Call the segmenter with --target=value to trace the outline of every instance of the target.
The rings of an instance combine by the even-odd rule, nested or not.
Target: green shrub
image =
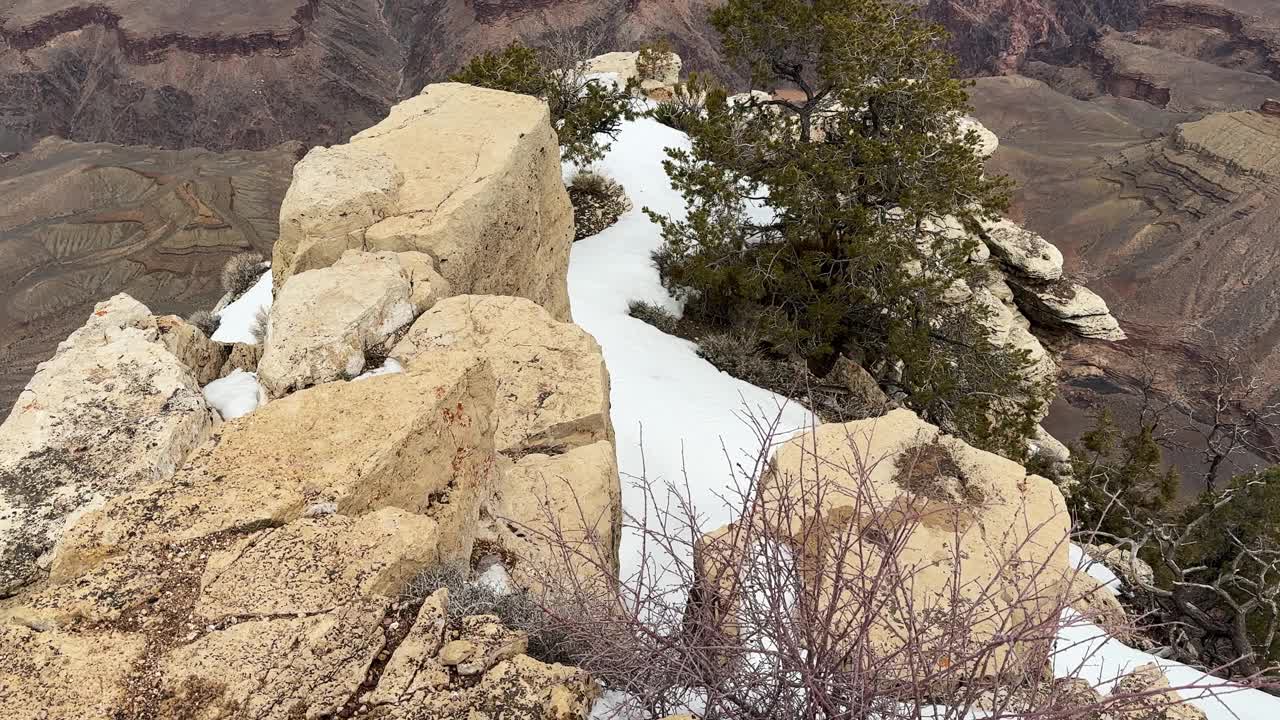
[[[723,87],[711,76],[705,73],[692,72],[686,81],[675,86],[672,90],[672,98],[659,103],[650,113],[653,118],[663,124],[686,133],[692,132],[693,125],[702,118],[706,104],[713,95],[718,96],[721,100],[728,95]]]
[[[671,68],[673,49],[670,43],[665,40],[661,40],[643,45],[639,50],[636,64],[637,72],[640,80],[657,80],[665,76]]]

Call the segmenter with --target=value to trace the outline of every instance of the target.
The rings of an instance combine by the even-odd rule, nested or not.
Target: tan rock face
[[[600,576],[599,568],[608,568],[608,577],[616,577],[618,565],[618,546],[621,539],[621,488],[613,445],[604,440],[554,456],[531,454],[520,459],[502,473],[497,492],[486,509],[489,528],[487,539],[499,546],[515,562],[510,570],[515,581],[522,587],[536,587],[541,579],[563,569],[563,558],[553,554],[549,539],[557,535],[587,557],[573,559],[579,578]]]
[[[529,298],[562,320],[568,319],[567,260],[573,234],[572,211],[561,177],[558,143],[545,104],[530,97],[451,83],[426,86],[422,94],[393,107],[387,120],[353,137],[347,145],[314,150],[299,163],[281,211],[281,233],[274,250],[273,272],[276,291],[294,274],[331,265],[348,249],[426,252],[437,260],[439,270],[456,292],[505,294]]]
[[[191,371],[201,387],[238,369],[247,372],[256,372],[263,348],[259,345],[249,345],[241,343],[226,344],[211,340],[198,328],[178,317],[170,315],[155,318],[159,336],[159,341]]]
[[[492,489],[494,468],[491,419],[494,390],[493,375],[487,363],[474,359],[420,372],[390,375],[356,383],[332,383],[296,393],[222,426],[172,481],[150,486],[116,499],[79,519],[55,551],[53,574],[61,579],[73,577],[140,541],[190,540],[214,534],[276,526],[307,514],[331,512],[354,515],[390,506],[436,519],[443,553],[469,553],[469,537],[459,529],[474,520],[481,501]]]
[[[118,633],[96,633],[71,634],[56,632],[38,632],[17,625],[0,625],[0,714],[9,720],[43,720],[51,718],[109,718],[115,709],[124,706],[129,690],[127,682],[133,663],[142,657],[144,642],[143,636]]]
[[[61,344],[53,358],[41,365],[0,429],[0,597],[39,576],[48,563],[43,557],[60,536],[67,519],[137,487],[167,480],[193,449],[208,436],[214,420],[192,372],[159,342],[157,324],[147,308],[124,294],[99,304],[87,323]]]
[[[280,397],[295,390],[335,380],[353,378],[367,368],[366,356],[373,354],[385,355],[395,337],[426,309],[449,292],[449,284],[435,271],[432,257],[420,252],[399,253],[347,251],[334,265],[290,276],[280,289],[271,309],[264,352],[258,367],[259,379],[273,397]]]
[[[813,433],[782,445],[774,459],[761,497],[765,507],[804,509],[781,520],[777,512],[768,513],[779,535],[804,544],[803,553],[812,564],[811,579],[827,588],[836,562],[847,565],[845,579],[875,576],[875,569],[892,560],[911,579],[905,591],[911,602],[893,598],[873,620],[872,641],[890,654],[907,636],[900,614],[963,610],[970,619],[968,637],[979,644],[1040,622],[1059,610],[1060,585],[1066,577],[1069,519],[1062,496],[1050,480],[1027,474],[1021,466],[945,435],[907,410],[895,410],[878,419],[820,426]],[[831,539],[851,528],[871,527],[844,557],[830,557]],[[831,601],[842,603],[833,622],[861,621],[846,594],[872,590],[850,586]],[[992,671],[1010,651],[1034,663],[1036,647],[1012,647],[1000,650],[983,671]],[[816,471],[832,485],[819,502],[801,493],[812,491]],[[905,529],[903,546],[889,556],[875,537],[894,538]],[[1001,591],[1017,587],[1016,595]]]
[[[983,239],[990,250],[1016,273],[1034,280],[1050,282],[1060,279],[1063,272],[1063,257],[1061,251],[1042,237],[1021,227],[1009,220],[1003,219],[985,228]]]
[[[557,321],[550,312],[524,298],[462,295],[443,300],[421,316],[392,351],[392,356],[409,368],[428,368],[447,361],[448,354],[488,358],[498,380],[495,444],[502,453],[579,446],[614,437],[609,417],[609,380],[598,343],[577,325]]]

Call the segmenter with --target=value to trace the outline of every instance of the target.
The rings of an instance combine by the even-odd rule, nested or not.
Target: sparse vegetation
[[[676,335],[680,319],[672,313],[659,305],[645,301],[634,300],[629,303],[628,312],[630,316],[647,323],[667,334]]]
[[[686,133],[691,132],[695,123],[703,117],[705,107],[709,100],[720,103],[727,95],[725,89],[710,75],[705,73],[691,72],[685,82],[676,85],[672,90],[672,97],[659,103],[651,112],[654,119],[663,124]]]
[[[261,345],[265,342],[268,336],[269,326],[269,309],[266,307],[260,307],[255,315],[253,324],[251,328],[251,334],[257,344]]]
[[[221,322],[221,318],[206,310],[199,310],[192,313],[186,318],[186,322],[200,329],[206,336],[211,338],[217,330]]]
[[[236,254],[227,260],[221,275],[221,283],[223,290],[234,298],[240,296],[256,283],[265,270],[263,255],[254,252]]]
[[[1250,678],[1260,673],[1280,674],[1280,509],[1280,468],[1238,475],[1223,487],[1208,487],[1194,503],[1177,503],[1178,473],[1165,465],[1162,458],[1160,413],[1142,412],[1136,431],[1123,434],[1107,412],[1100,416],[1095,427],[1071,450],[1075,480],[1068,497],[1080,541],[1116,547],[1134,566],[1116,568],[1127,584],[1123,598],[1144,621],[1142,631],[1160,645],[1163,655],[1228,675]],[[1137,562],[1151,566],[1151,575],[1137,571]],[[1211,447],[1212,435],[1203,440]]]
[[[666,76],[672,69],[672,56],[674,51],[670,43],[665,40],[660,40],[643,45],[639,50],[636,63],[637,73],[641,81],[650,80],[658,80]]]
[[[516,42],[499,51],[485,53],[473,59],[452,77],[453,81],[529,95],[545,100],[549,106],[552,123],[558,135],[563,158],[581,165],[587,165],[600,159],[608,147],[597,136],[615,136],[622,120],[633,117],[629,88],[620,88],[588,77],[587,64],[600,48],[604,35],[599,28],[588,26],[575,31],[548,31],[533,47]]]
[[[447,620],[452,624],[458,624],[464,617],[476,615],[494,615],[508,628],[526,632],[529,639],[528,655],[545,662],[564,662],[568,660],[562,637],[556,630],[543,606],[525,591],[502,593],[489,585],[472,579],[467,568],[458,565],[442,564],[429,567],[421,571],[409,582],[402,598],[412,606],[420,605],[424,599],[440,588],[446,588],[449,594]]]
[[[631,209],[632,205],[622,185],[614,180],[596,171],[579,171],[573,177],[567,189],[574,210],[575,232],[575,241],[594,235],[615,224],[622,215]]]

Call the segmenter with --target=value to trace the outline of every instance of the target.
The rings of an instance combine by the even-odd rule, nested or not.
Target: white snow
[[[574,319],[600,342],[611,377],[612,420],[615,427],[619,467],[624,479],[623,510],[634,516],[644,511],[644,496],[633,481],[643,476],[651,482],[680,482],[687,475],[692,502],[706,519],[707,529],[732,521],[731,510],[721,498],[731,480],[729,461],[750,467],[760,443],[744,419],[745,410],[770,419],[778,414],[784,431],[799,430],[811,421],[807,411],[777,395],[725,375],[697,356],[693,343],[667,335],[627,314],[630,300],[644,300],[680,313],[680,306],[662,287],[649,255],[662,244],[659,230],[640,209],[645,207],[676,216],[684,213],[683,199],[674,191],[663,169],[664,147],[689,147],[686,135],[646,118],[624,123],[606,158],[592,168],[622,183],[635,207],[610,228],[574,244],[569,271],[569,290]],[[1223,683],[1194,669],[1129,648],[1077,615],[1060,635],[1054,665],[1056,676],[1080,675],[1107,692],[1121,673],[1157,661],[1167,672],[1173,687]],[[1280,718],[1280,699],[1252,689],[1220,697],[1196,697],[1191,700],[1213,720]],[[1114,590],[1121,585],[1115,575],[1072,545],[1071,562]],[[625,694],[609,691],[593,709],[593,717],[610,717],[628,701]],[[636,566],[639,539],[632,534],[623,537],[620,553],[624,578]],[[566,178],[576,169],[565,167]]]
[[[237,369],[225,377],[211,382],[203,388],[203,393],[209,405],[216,409],[224,420],[235,419],[251,412],[264,402],[265,394],[258,382],[257,374]]]
[[[601,344],[611,379],[612,420],[615,428],[619,467],[624,479],[623,510],[638,517],[644,510],[644,496],[631,480],[645,476],[650,483],[682,482],[682,462],[687,472],[693,504],[705,515],[708,530],[732,521],[732,510],[717,496],[731,479],[728,458],[749,468],[760,443],[742,415],[746,410],[770,420],[781,411],[780,428],[790,431],[802,428],[810,416],[803,408],[777,395],[728,376],[697,356],[693,343],[666,334],[627,314],[631,300],[646,300],[678,313],[681,307],[663,288],[649,255],[661,245],[660,229],[641,211],[643,207],[670,214],[683,214],[685,205],[662,169],[663,147],[688,146],[688,137],[649,118],[626,122],[605,158],[593,168],[623,184],[634,207],[610,228],[574,244],[569,269],[569,290],[574,320]],[[637,559],[638,539],[634,534],[623,537],[620,549],[624,578]]]
[[[1130,647],[1106,634],[1104,630],[1070,609],[1063,614],[1064,627],[1060,631],[1052,660],[1055,678],[1078,677],[1085,679],[1102,693],[1109,692],[1121,676],[1147,663],[1157,663],[1166,674],[1172,687],[1206,714],[1209,720],[1262,720],[1266,718],[1280,718],[1280,698],[1255,690],[1227,686],[1227,682],[1180,663],[1162,659]]]
[[[380,367],[369,370],[354,378],[353,381],[358,381],[389,374],[402,373],[404,370],[403,366],[393,358],[387,358]]]
[[[1114,594],[1118,593],[1122,587],[1122,582],[1110,569],[1090,556],[1078,545],[1072,543],[1069,547],[1069,563],[1071,567],[1084,570],[1088,575],[1098,581],[1107,589]]]
[[[260,277],[256,283],[239,298],[229,304],[217,314],[221,321],[211,340],[226,343],[234,343],[257,344],[252,332],[259,308],[270,308],[272,301],[272,278],[269,270]]]

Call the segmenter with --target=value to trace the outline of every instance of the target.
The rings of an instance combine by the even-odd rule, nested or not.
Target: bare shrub
[[[441,587],[448,590],[447,620],[452,625],[460,624],[463,618],[476,615],[494,615],[505,627],[526,632],[529,641],[527,654],[544,662],[564,662],[569,659],[564,646],[564,639],[539,603],[525,591],[503,593],[487,583],[474,581],[467,567],[450,564],[441,564],[425,568],[410,580],[401,598],[410,607],[419,606],[429,596]]]
[[[269,326],[269,308],[263,306],[258,309],[255,315],[253,324],[251,328],[251,334],[257,344],[263,344],[266,340],[268,336]]]
[[[594,171],[580,171],[575,174],[567,189],[570,200],[574,210],[575,232],[575,241],[597,234],[616,223],[622,215],[631,209],[632,205],[622,185],[614,180]]]
[[[228,259],[221,272],[221,284],[224,291],[231,294],[233,298],[241,295],[254,285],[264,272],[264,257],[258,252],[248,252],[235,255]]]
[[[829,458],[812,458],[796,475],[773,473],[767,460],[778,437],[777,421],[755,424],[762,448],[749,467],[736,466],[723,500],[737,512],[735,523],[713,531],[692,501],[688,481],[636,482],[645,499],[644,510],[623,520],[639,553],[614,583],[603,564],[586,577],[565,571],[571,564],[545,567],[539,602],[560,633],[571,660],[625,699],[612,705],[613,717],[656,717],[691,711],[708,720],[770,720],[858,718],[960,720],[979,708],[983,717],[1039,720],[1096,717],[1105,709],[1140,707],[1161,691],[1144,689],[1101,697],[1077,682],[1054,682],[1046,676],[1047,665],[1062,648],[1061,632],[1073,598],[1060,564],[1028,560],[1040,556],[1025,543],[1045,541],[1033,534],[992,539],[1004,559],[989,573],[964,573],[968,558],[958,549],[973,515],[928,501],[887,502],[871,476],[875,466],[849,437],[854,463],[831,467]],[[557,555],[590,565],[605,555],[566,541],[553,515],[541,536]],[[920,559],[919,548],[909,551],[913,534],[926,524],[939,528],[954,538]],[[923,451],[909,462],[946,464]],[[985,528],[996,535],[1008,528]]]
[[[628,314],[632,317],[640,320],[667,334],[676,334],[679,318],[669,311],[659,305],[643,301],[636,300],[630,302],[628,306]]]
[[[221,318],[206,310],[199,310],[192,313],[186,318],[186,322],[198,328],[204,333],[206,337],[212,337],[220,325]]]

